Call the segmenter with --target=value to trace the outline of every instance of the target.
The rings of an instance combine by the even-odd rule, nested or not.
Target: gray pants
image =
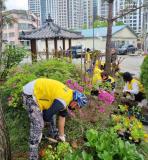
[[[38,106],[33,99],[33,98],[34,97],[30,96],[24,94],[22,95],[23,97],[23,103],[28,113],[30,120],[30,135],[29,142],[30,152],[29,159],[32,160],[38,160],[38,150],[39,144],[41,140],[42,136],[42,132],[44,125],[43,115],[41,111],[40,111]]]

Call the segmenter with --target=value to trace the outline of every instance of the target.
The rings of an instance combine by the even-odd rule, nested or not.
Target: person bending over
[[[29,141],[30,147],[30,152],[29,159],[32,160],[38,160],[38,147],[42,137],[42,131],[44,127],[44,121],[50,122],[54,114],[59,114],[58,125],[59,134],[59,138],[61,141],[65,141],[64,127],[65,125],[65,118],[67,114],[67,109],[81,108],[87,105],[87,97],[83,94],[78,91],[74,90],[72,90],[60,82],[55,80],[43,78],[39,78],[26,84],[23,88],[23,103],[28,113],[30,120],[30,137]]]

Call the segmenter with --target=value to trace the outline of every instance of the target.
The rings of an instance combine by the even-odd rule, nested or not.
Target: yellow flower
[[[144,134],[144,141],[148,143],[148,134]]]

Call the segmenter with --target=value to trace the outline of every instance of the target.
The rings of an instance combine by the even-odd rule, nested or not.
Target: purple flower
[[[70,80],[69,78],[66,82],[66,84],[71,84],[72,82],[71,78]]]

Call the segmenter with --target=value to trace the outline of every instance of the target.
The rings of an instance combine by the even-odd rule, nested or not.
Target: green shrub
[[[5,79],[6,75],[7,76],[9,69],[16,65],[18,65],[23,59],[27,54],[27,50],[23,49],[25,48],[16,47],[18,46],[7,45],[5,48],[4,52],[2,52],[2,57],[0,61],[0,77],[1,79]]]
[[[144,61],[141,67],[141,81],[144,86],[145,92],[148,99],[148,55],[144,60]]]

